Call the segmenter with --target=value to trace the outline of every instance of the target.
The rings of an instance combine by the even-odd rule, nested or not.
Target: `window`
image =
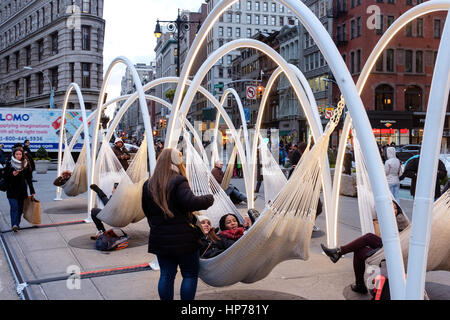
[[[25,86],[26,90],[25,90],[27,98],[28,97],[32,96],[31,95],[31,76],[29,76],[24,78],[25,80]]]
[[[42,73],[38,73],[37,75],[38,83],[38,94],[43,94],[44,84],[44,75]]]
[[[49,69],[50,76],[50,80],[52,85],[53,90],[55,90],[56,91],[58,87],[58,67],[54,67],[54,68]]]
[[[73,28],[71,31],[71,49],[74,50],[75,50],[75,32]]]
[[[255,15],[255,24],[258,25],[260,24],[260,16],[259,15]]]
[[[251,24],[252,22],[251,16],[252,18],[251,14],[247,14],[246,22],[247,24]]]
[[[392,49],[387,49],[386,54],[387,52],[386,59],[386,68],[388,72],[395,72],[394,68],[394,50]]]
[[[375,70],[382,73],[383,69],[384,53],[385,52],[382,52],[378,59],[376,63]]]
[[[355,30],[356,32],[355,25],[355,20],[351,20],[350,33],[351,34],[350,37],[351,39],[355,38]]]
[[[416,36],[419,37],[423,37],[423,20],[422,18],[418,18],[417,20],[416,27]]]
[[[232,37],[232,27],[227,27],[227,37]]]
[[[434,22],[434,38],[440,38],[441,36],[441,21],[439,19],[435,19]]]
[[[408,37],[412,37],[412,22],[411,22],[407,24],[405,28],[406,28],[405,30],[407,38]]]
[[[408,111],[421,111],[422,107],[422,90],[421,88],[417,86],[411,85],[412,86],[408,86],[405,90],[405,110]]]
[[[241,22],[241,15],[240,14],[236,14],[236,23],[240,24]]]
[[[356,68],[356,72],[361,72],[361,49],[358,49],[357,52],[356,61],[357,65]]]
[[[38,61],[41,61],[43,57],[44,53],[44,43],[43,39],[42,39],[38,41]]]
[[[235,5],[236,10],[240,10],[241,9],[240,2],[239,0]]]
[[[393,106],[394,90],[391,86],[386,84],[382,84],[382,85],[377,86],[375,90],[375,110],[380,111],[391,111],[393,110]]]
[[[54,55],[58,54],[58,32],[56,32],[51,35],[51,42],[52,50],[51,48],[52,55]]]
[[[82,50],[90,50],[91,48],[90,42],[91,36],[91,27],[89,26],[83,25],[82,28]]]
[[[383,32],[383,24],[384,16],[382,15],[378,15],[377,17],[378,21],[377,22],[377,26],[380,27],[376,29],[376,34],[382,34]]]
[[[26,65],[29,66],[30,66],[31,62],[31,46],[27,46],[25,49],[26,53]]]
[[[357,20],[357,27],[356,36],[358,36],[358,37],[362,35],[362,28],[361,17],[358,17]]]
[[[272,12],[276,12],[276,3],[271,3],[271,10]]]
[[[280,25],[279,23],[280,26],[284,26],[284,18],[285,17],[281,16],[279,18]]]
[[[234,22],[232,20],[232,13],[227,13],[226,18],[227,16],[227,21],[226,22],[230,23]]]
[[[252,35],[252,30],[249,28],[247,28],[247,36],[249,39]]]
[[[251,1],[247,1],[247,10],[250,11],[252,10],[252,2]]]
[[[284,6],[280,4],[279,7],[279,11],[280,13],[284,13]]]
[[[16,80],[15,82],[14,80],[15,88],[15,96],[16,98],[20,96],[20,80]]]
[[[85,13],[91,13],[91,1],[89,0],[83,0],[82,3],[82,12]]]
[[[261,2],[257,1],[255,3],[255,11],[260,11],[260,3]]]
[[[416,51],[416,68],[415,72],[418,73],[423,73],[423,52],[421,51]]]
[[[241,29],[240,28],[236,28],[236,37],[239,37],[237,38],[241,37]]]
[[[90,74],[91,64],[89,63],[83,63],[81,64],[82,70],[82,87],[85,88],[90,88]]]
[[[412,0],[406,0],[406,5],[413,5]]]
[[[389,28],[392,24],[394,22],[395,18],[394,16],[387,16],[387,27]]]
[[[263,4],[263,11],[266,12],[268,11],[268,4],[269,3],[265,2]]]
[[[75,81],[75,66],[74,66],[75,64],[74,63],[70,63],[70,78],[72,83],[76,82]]]
[[[412,54],[413,56],[412,50],[405,50],[405,72],[412,72]]]
[[[350,66],[351,70],[351,74],[354,74],[355,72],[355,52],[351,52]]]
[[[263,25],[268,25],[268,16],[263,16]]]
[[[15,57],[15,66],[16,70],[19,69],[20,55],[19,51],[17,51],[17,53],[16,51],[14,55]]]
[[[227,65],[231,65],[232,61],[232,56],[231,55],[227,55]]]
[[[271,16],[271,25],[274,26],[276,25],[276,17],[275,16]]]
[[[223,37],[223,27],[219,27],[218,30],[218,35],[219,37]]]

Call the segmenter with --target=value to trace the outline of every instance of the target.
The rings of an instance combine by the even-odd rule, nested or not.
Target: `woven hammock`
[[[315,214],[321,187],[321,169],[320,164],[324,159],[332,130],[327,130],[327,134],[323,135],[309,152],[305,152],[298,165],[299,169],[294,172],[292,176],[274,200],[271,205],[266,207],[254,224],[242,237],[223,253],[211,259],[201,259],[199,276],[206,283],[213,286],[227,286],[238,282],[251,283],[262,279],[267,276],[276,265],[284,260],[295,259],[307,260],[309,256],[309,249]]]
[[[450,271],[450,218],[450,189],[434,202],[432,216],[431,234],[428,253],[427,267],[427,271],[436,271],[441,270],[446,271]],[[411,235],[411,224],[406,229],[401,232],[399,236],[405,266],[406,266],[409,252],[409,243]],[[382,249],[367,259],[366,263],[370,265],[379,265],[382,260],[385,259],[384,250]]]
[[[194,147],[191,142],[190,135],[184,130],[184,140],[186,143],[186,172],[190,186],[194,194],[198,196],[200,195],[213,194],[214,198],[214,204],[206,210],[201,212],[202,215],[208,216],[213,226],[218,226],[220,218],[227,213],[232,213],[236,215],[242,223],[244,219],[211,173],[207,165]]]
[[[130,178],[133,183],[137,183],[143,179],[149,178],[148,161],[148,157],[147,140],[145,136],[142,142],[138,151],[129,166],[126,172]]]
[[[265,203],[268,203],[269,201],[273,201],[286,184],[287,183],[287,179],[285,175],[274,158],[266,143],[263,140],[261,136],[259,137],[260,145],[259,143],[260,156],[262,167],[262,173],[264,180],[264,189]]]
[[[134,159],[131,167],[138,171],[126,173],[107,141],[103,140],[98,156],[97,163],[96,163],[98,175],[94,180],[110,199],[105,207],[97,198],[97,207],[102,208],[101,212],[96,216],[101,220],[111,226],[116,227],[124,227],[131,223],[137,222],[145,217],[141,204],[142,194],[142,188],[144,183],[148,177],[147,172],[147,166],[141,165],[143,161],[146,164],[147,155],[146,144],[141,147]],[[119,183],[118,187],[112,195],[112,190],[115,183]],[[135,179],[143,178],[135,183],[130,176],[130,175]]]
[[[78,157],[76,164],[74,164],[74,161],[70,152],[64,152],[64,155],[61,168],[62,172],[67,170],[73,172],[70,178],[62,187],[65,194],[70,197],[74,197],[86,192],[88,188],[87,183],[86,151],[84,145]]]
[[[235,161],[237,156],[237,147],[235,146],[229,159],[224,175],[221,185],[221,186],[223,190],[227,190],[230,184],[234,169],[235,165]]]

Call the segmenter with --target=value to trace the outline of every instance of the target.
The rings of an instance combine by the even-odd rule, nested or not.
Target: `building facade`
[[[62,108],[65,92],[70,83],[74,82],[78,84],[82,91],[86,108],[93,108],[97,103],[103,77],[103,51],[105,22],[103,18],[103,0],[59,0],[49,1],[15,0],[5,0],[0,2],[0,107],[17,107],[50,108],[51,92],[54,91],[53,108]],[[69,108],[80,108],[76,96],[70,98]]]
[[[446,14],[445,12],[438,12],[419,18],[409,24],[398,34],[394,37],[378,60],[366,84],[361,96],[366,109],[377,141],[381,144],[420,144],[423,136],[423,130],[429,97],[432,77]],[[379,1],[341,0],[335,2],[333,13],[336,20],[334,31],[336,44],[356,83],[364,63],[385,31],[400,15],[423,1],[409,0],[393,0]],[[442,145],[444,152],[449,148],[447,140],[450,135],[450,108],[447,106],[447,114],[444,127],[444,134]],[[366,11],[369,5],[378,5],[381,15],[377,15],[374,24],[368,23],[370,16]],[[339,90],[334,92],[334,101],[338,100]]]
[[[141,140],[145,130],[142,115],[140,109],[139,102],[135,101],[126,112],[120,122],[118,128],[119,134],[126,136],[126,139],[132,142],[137,142]],[[154,71],[151,65],[147,65],[144,63],[139,63],[134,65],[143,86],[152,81],[154,77]],[[130,69],[127,67],[125,74],[122,78],[121,85],[121,95],[126,95],[134,93],[136,90]],[[149,114],[152,115],[154,111],[153,110],[155,103],[147,99],[147,105],[149,109]],[[152,127],[155,127],[155,118],[151,116]],[[152,95],[153,89],[147,93]]]

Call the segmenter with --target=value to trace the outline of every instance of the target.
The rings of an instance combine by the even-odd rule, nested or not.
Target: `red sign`
[[[247,99],[255,100],[256,98],[256,90],[255,86],[247,86],[246,91],[246,95]]]

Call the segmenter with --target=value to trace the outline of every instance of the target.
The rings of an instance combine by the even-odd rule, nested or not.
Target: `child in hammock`
[[[61,172],[61,176],[57,177],[54,181],[53,184],[58,187],[60,187],[62,186],[71,178],[72,172],[68,170]]]
[[[106,231],[106,230],[101,220],[97,218],[98,214],[100,213],[102,209],[98,208],[92,208],[91,211],[91,216],[94,223],[98,231],[96,235],[91,237],[92,240],[97,240],[98,237]],[[93,184],[89,187],[96,192],[103,204],[104,205],[106,206],[110,198],[108,198],[106,194],[95,184]],[[114,183],[112,191],[113,195],[118,186],[118,183]]]

